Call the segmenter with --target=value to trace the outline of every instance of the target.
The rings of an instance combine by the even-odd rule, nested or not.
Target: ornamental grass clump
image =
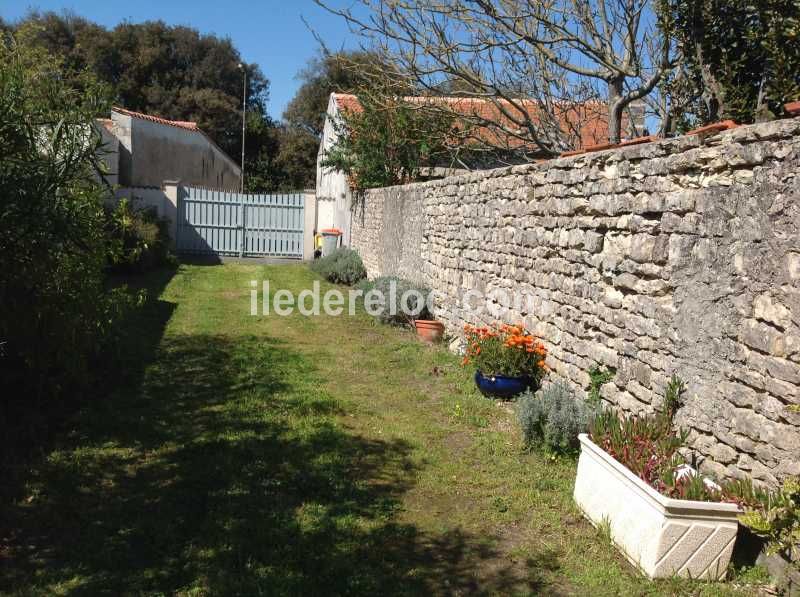
[[[673,431],[671,419],[664,413],[649,415],[622,417],[610,410],[603,410],[594,416],[589,425],[589,434],[593,442],[625,466],[632,472],[661,493],[670,497],[682,497],[686,476],[679,478],[674,472],[685,463],[678,450],[685,446],[688,435],[685,431]]]
[[[679,450],[685,446],[689,434],[683,430],[675,430],[673,424],[674,416],[681,404],[681,397],[684,391],[684,384],[674,375],[666,390],[663,410],[654,414],[635,416],[621,416],[612,410],[604,409],[597,412],[589,423],[589,435],[592,441],[657,491],[669,497],[707,501],[720,501],[719,486],[697,475],[689,473],[690,468]]]
[[[527,377],[537,384],[542,380],[548,369],[545,362],[547,351],[543,344],[534,336],[530,334],[521,326],[500,325],[499,327],[475,327],[467,325],[464,329],[467,342],[466,353],[462,365],[472,364],[484,375],[490,376]]]
[[[787,477],[779,490],[771,491],[755,485],[751,479],[737,479],[718,484],[713,480],[696,472],[686,461],[680,451],[686,444],[688,433],[674,429],[673,419],[680,405],[685,385],[674,375],[666,390],[663,410],[656,414],[633,417],[622,417],[610,410],[600,410],[589,421],[589,435],[591,440],[644,481],[665,496],[678,499],[734,503],[742,509],[739,522],[765,541],[767,552],[780,554],[796,567],[800,559],[800,477]]]

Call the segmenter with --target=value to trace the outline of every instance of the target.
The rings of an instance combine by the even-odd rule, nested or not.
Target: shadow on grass
[[[215,254],[204,254],[182,253],[179,256],[180,262],[187,265],[210,266],[219,265],[223,263],[221,257]]]
[[[403,495],[414,482],[417,466],[411,456],[412,446],[401,440],[375,440],[348,434],[337,424],[338,405],[324,390],[313,364],[286,344],[263,336],[166,336],[159,345],[153,362],[136,382],[88,408],[62,446],[32,470],[28,495],[9,510],[1,555],[0,589],[23,593],[60,589],[76,594],[169,593],[194,589],[213,594],[462,594],[510,592],[521,587],[532,591],[542,586],[539,571],[557,569],[556,560],[544,553],[539,562],[528,561],[524,571],[497,556],[492,537],[472,537],[456,531],[432,535],[397,521]],[[161,327],[158,303],[150,323],[154,334]],[[491,570],[476,576],[476,569],[491,560]]]
[[[139,385],[145,366],[153,360],[156,349],[163,335],[166,324],[175,309],[175,304],[157,299],[177,271],[176,267],[165,267],[143,274],[122,275],[116,274],[108,276],[107,283],[109,288],[127,285],[132,292],[144,290],[148,298],[145,305],[126,314],[117,327],[119,333],[116,345],[92,357],[89,363],[89,380],[79,388],[64,388],[59,398],[43,402],[16,400],[0,401],[0,502],[0,506],[19,496],[22,479],[32,459],[51,450],[58,438],[69,430],[73,419],[83,409],[94,407],[96,402],[108,399],[109,388],[125,385]],[[16,391],[7,387],[3,390],[12,394]],[[0,516],[0,531],[3,526]]]

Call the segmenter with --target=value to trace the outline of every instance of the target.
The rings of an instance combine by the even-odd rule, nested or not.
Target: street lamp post
[[[246,69],[243,63],[239,63],[238,67],[243,71],[243,90],[242,113],[242,137],[241,160],[240,192],[244,194],[245,159],[245,142],[246,120],[246,110],[247,88],[247,80]]]

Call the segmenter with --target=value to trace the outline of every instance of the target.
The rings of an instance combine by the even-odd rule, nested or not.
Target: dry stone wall
[[[772,485],[789,474],[800,474],[800,260],[800,120],[795,119],[742,127],[706,138],[692,136],[510,168],[475,173],[430,182],[370,191],[355,208],[351,243],[360,252],[371,277],[392,273],[427,285],[438,292],[437,314],[452,335],[459,336],[465,323],[523,322],[547,343],[552,370],[578,388],[589,387],[588,371],[597,364],[615,369],[615,378],[601,388],[604,399],[631,413],[658,408],[670,375],[677,373],[687,384],[686,403],[678,415],[678,423],[691,431],[690,442],[700,467],[724,477],[748,475]],[[464,306],[460,298],[472,288],[488,298]],[[524,298],[522,303],[491,296],[496,288]]]

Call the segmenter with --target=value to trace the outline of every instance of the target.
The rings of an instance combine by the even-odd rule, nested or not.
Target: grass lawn
[[[30,465],[17,487],[7,488],[0,528],[0,591],[12,594],[234,594],[257,595],[399,594],[696,595],[751,594],[741,574],[736,583],[712,584],[673,580],[654,583],[641,578],[576,510],[571,498],[576,462],[523,453],[512,409],[479,396],[454,354],[420,344],[409,331],[377,325],[363,313],[353,317],[249,316],[249,280],[269,279],[273,290],[309,288],[315,277],[304,265],[266,266],[231,264],[222,266],[181,266],[135,323],[136,339],[113,387],[97,388],[99,397],[73,419],[53,447]]]

